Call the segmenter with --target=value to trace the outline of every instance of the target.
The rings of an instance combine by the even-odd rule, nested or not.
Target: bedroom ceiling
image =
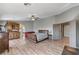
[[[29,19],[30,16],[34,14],[40,18],[43,18],[55,15],[57,15],[75,6],[79,6],[79,4],[75,3],[74,4],[70,3],[31,3],[31,5],[27,6],[24,5],[24,3],[0,3],[0,19],[3,20],[22,20],[23,21],[24,20],[29,21],[32,19]]]

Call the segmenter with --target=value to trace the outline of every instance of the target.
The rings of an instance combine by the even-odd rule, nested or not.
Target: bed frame
[[[38,30],[39,33],[47,33],[48,36],[49,31],[47,30]],[[49,36],[46,38],[40,41],[37,40],[37,36],[35,34],[36,39],[36,43],[38,43],[45,40],[49,38]]]

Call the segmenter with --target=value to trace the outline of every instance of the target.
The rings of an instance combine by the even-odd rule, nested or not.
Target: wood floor
[[[10,40],[9,44],[10,46],[9,50],[11,50],[9,52],[5,51],[5,52],[1,54],[3,55],[61,55],[64,47],[66,45],[68,45],[69,41],[68,42],[68,38],[65,38],[61,40],[55,40],[57,41],[51,40],[49,39],[36,44],[37,43],[35,43],[32,41],[27,39],[25,40],[20,39],[14,40]]]

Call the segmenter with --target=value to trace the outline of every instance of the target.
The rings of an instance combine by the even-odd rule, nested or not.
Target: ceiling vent
[[[25,6],[30,6],[32,4],[28,3],[24,3]]]

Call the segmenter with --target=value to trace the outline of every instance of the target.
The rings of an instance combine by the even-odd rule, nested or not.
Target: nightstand
[[[49,39],[52,39],[52,36],[54,35],[50,34],[49,35]]]

